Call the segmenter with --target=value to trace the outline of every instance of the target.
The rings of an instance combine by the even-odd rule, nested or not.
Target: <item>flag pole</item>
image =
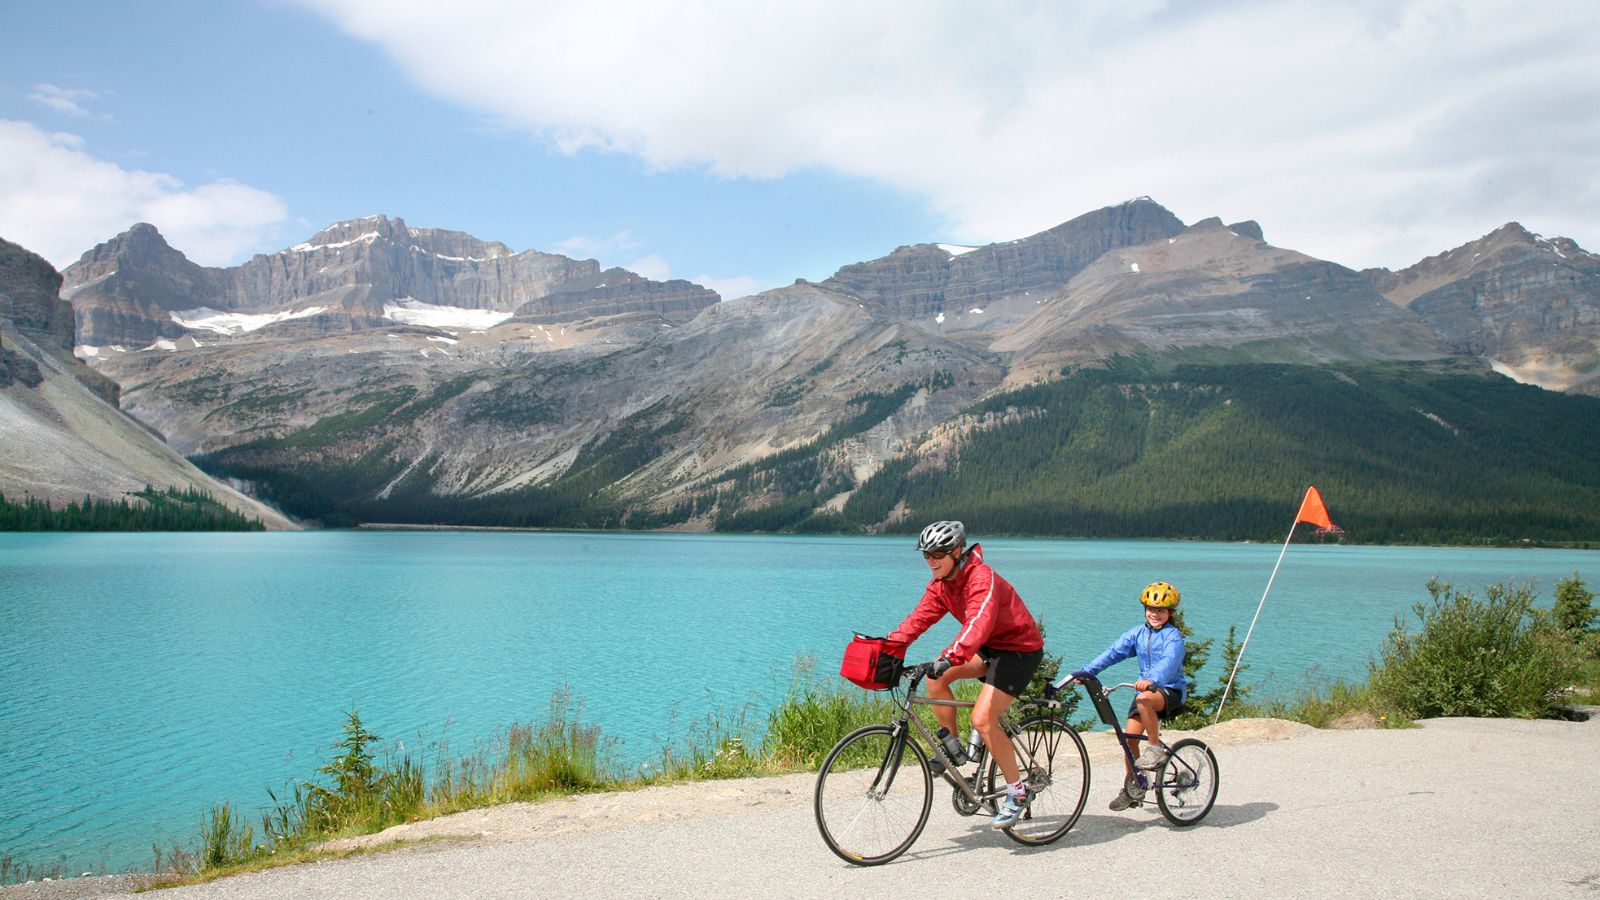
[[[1221,700],[1214,715],[1213,725],[1220,721],[1220,714],[1227,699],[1245,649],[1247,646],[1255,625],[1290,542],[1295,528],[1301,522],[1299,511],[1291,526],[1257,609],[1238,652]],[[1304,500],[1300,509],[1304,510]]]

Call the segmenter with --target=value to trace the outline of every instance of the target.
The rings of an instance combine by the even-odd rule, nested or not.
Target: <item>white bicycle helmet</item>
[[[958,521],[939,521],[929,525],[921,532],[917,547],[919,551],[933,551],[949,549],[965,545],[966,535],[964,524]]]

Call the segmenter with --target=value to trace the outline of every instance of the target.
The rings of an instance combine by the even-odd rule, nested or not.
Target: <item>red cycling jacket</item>
[[[953,643],[941,654],[955,665],[967,662],[981,646],[999,650],[1029,652],[1042,650],[1043,642],[1038,626],[1015,589],[982,561],[981,545],[975,544],[966,553],[965,560],[955,577],[948,582],[933,577],[915,609],[888,638],[910,644],[949,612],[964,625]]]

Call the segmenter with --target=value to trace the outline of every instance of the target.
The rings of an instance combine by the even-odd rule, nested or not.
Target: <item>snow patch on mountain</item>
[[[486,329],[512,318],[513,313],[429,304],[406,296],[384,306],[384,317],[399,323],[449,329]]]
[[[369,232],[347,241],[325,244],[313,244],[306,242],[294,245],[288,249],[295,252],[309,252],[320,249],[336,249],[352,245],[359,242],[371,243],[380,237],[379,232]]]
[[[206,330],[227,335],[237,335],[247,333],[280,322],[320,315],[328,311],[326,306],[316,306],[293,311],[257,314],[224,312],[206,307],[170,312],[170,318],[182,327],[192,330]]]
[[[442,260],[460,262],[482,262],[498,258],[498,256],[482,257],[460,256],[453,256],[426,250],[413,244],[409,249],[413,252],[422,253]]]
[[[87,345],[77,345],[73,351],[74,355],[81,359],[90,359],[99,357],[103,353],[108,354],[115,353],[119,354],[128,352],[127,347],[120,345],[113,345],[102,347]]]

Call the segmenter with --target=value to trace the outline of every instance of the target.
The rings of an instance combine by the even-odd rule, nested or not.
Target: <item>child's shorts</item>
[[[1182,712],[1184,704],[1178,691],[1172,688],[1161,687],[1156,690],[1160,690],[1165,699],[1165,708],[1158,713],[1158,721],[1165,721]],[[1139,714],[1136,695],[1135,700],[1129,704],[1128,719],[1139,719]]]

